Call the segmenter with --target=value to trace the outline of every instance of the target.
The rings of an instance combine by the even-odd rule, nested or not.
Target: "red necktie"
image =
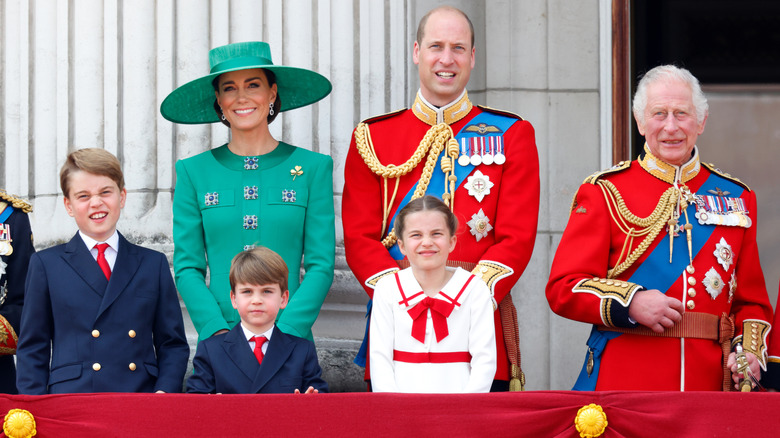
[[[259,363],[261,364],[264,356],[262,349],[263,344],[269,340],[264,336],[256,336],[252,338],[255,342],[254,353]]]
[[[97,262],[99,266],[108,280],[110,280],[111,273],[111,269],[105,257],[105,251],[110,245],[106,243],[101,243],[94,246],[98,249]]]

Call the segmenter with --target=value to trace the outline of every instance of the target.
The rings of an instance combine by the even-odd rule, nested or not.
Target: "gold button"
[[[94,363],[92,367],[94,371],[99,371],[101,369],[101,365],[98,363]]]
[[[132,338],[136,337],[136,332],[134,330],[130,330],[128,333],[128,335],[131,339]]]
[[[615,283],[611,280],[607,280],[606,283],[607,286],[611,286]]]
[[[695,272],[695,268],[691,265],[689,265],[686,267],[686,271],[689,273],[687,274],[693,274]]]
[[[485,273],[488,271],[488,268],[484,266],[483,265],[480,269],[480,272]]]
[[[696,292],[694,288],[689,288],[688,291],[688,296],[692,298],[696,296]]]
[[[593,279],[591,280],[595,281],[599,281],[599,277],[593,277]]]
[[[131,363],[129,364],[129,368],[131,371],[135,371],[136,369],[136,365],[135,363]]]
[[[693,310],[695,308],[695,304],[693,300],[688,300],[687,303],[687,307],[689,310]]]
[[[607,280],[603,278],[602,277],[599,281],[600,283],[605,284],[606,284]]]
[[[696,284],[696,279],[693,277],[688,277],[688,284],[691,286],[695,286]]]
[[[751,323],[751,327],[756,328],[759,326],[755,323]]]
[[[98,338],[100,335],[100,334],[99,330],[96,329],[91,332],[93,333],[91,333],[94,338]]]

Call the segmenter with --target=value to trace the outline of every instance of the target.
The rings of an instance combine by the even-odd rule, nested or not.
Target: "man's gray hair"
[[[644,124],[645,111],[647,104],[647,89],[649,85],[664,80],[677,80],[688,84],[692,91],[692,99],[695,109],[698,123],[701,124],[708,112],[708,104],[697,78],[690,73],[687,69],[670,65],[662,65],[654,68],[647,72],[639,81],[632,105],[634,115],[640,125]]]

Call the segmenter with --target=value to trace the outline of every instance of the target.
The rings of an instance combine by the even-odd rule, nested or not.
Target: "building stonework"
[[[254,0],[204,1],[145,0],[106,2],[44,0],[33,2],[0,1],[0,78],[9,86],[0,88],[0,186],[33,202],[32,224],[38,250],[66,241],[77,231],[74,221],[65,212],[59,188],[58,170],[69,151],[84,147],[103,147],[118,156],[125,172],[128,197],[118,229],[132,241],[172,255],[172,203],[176,161],[228,142],[228,130],[223,126],[175,125],[161,118],[158,106],[171,90],[208,72],[208,49],[235,41],[262,40],[270,43],[273,58],[282,64],[316,70],[333,82],[333,92],[318,104],[281,114],[270,128],[276,139],[333,156],[337,238],[335,279],[313,331],[326,377],[335,391],[363,391],[362,370],[351,362],[365,331],[366,296],[345,263],[340,214],[345,158],[352,130],[362,119],[409,106],[418,88],[417,71],[410,56],[419,17],[441,2],[430,0],[379,2],[328,0],[292,0],[263,2],[260,8]],[[541,200],[538,232],[532,260],[512,293],[519,315],[523,367],[528,379],[527,389],[569,389],[583,360],[588,327],[552,315],[543,294],[552,257],[566,221],[571,197],[583,177],[611,162],[602,128],[609,73],[604,20],[610,13],[607,0],[458,1],[449,2],[465,11],[474,22],[477,56],[468,89],[473,102],[517,113],[534,125],[540,162]],[[190,323],[187,333],[194,353],[196,336]]]

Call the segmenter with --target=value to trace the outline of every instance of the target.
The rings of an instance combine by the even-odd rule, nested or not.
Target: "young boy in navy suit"
[[[166,257],[160,253],[129,243],[115,228],[126,199],[123,174],[117,157],[102,149],[81,149],[70,154],[60,172],[60,181],[67,213],[74,218],[79,230],[69,242],[36,253],[30,259],[17,353],[17,388],[23,394],[106,392],[180,392],[189,354],[189,347],[185,337],[181,309]]]
[[[283,333],[275,325],[275,320],[280,309],[286,308],[288,300],[288,269],[282,258],[275,252],[265,247],[258,247],[240,253],[233,258],[229,275],[231,303],[240,315],[240,322],[229,332],[215,335],[200,342],[193,360],[194,371],[187,383],[187,393],[299,393],[303,391],[307,393],[328,392],[327,383],[321,379],[321,371],[313,342],[303,338]]]

